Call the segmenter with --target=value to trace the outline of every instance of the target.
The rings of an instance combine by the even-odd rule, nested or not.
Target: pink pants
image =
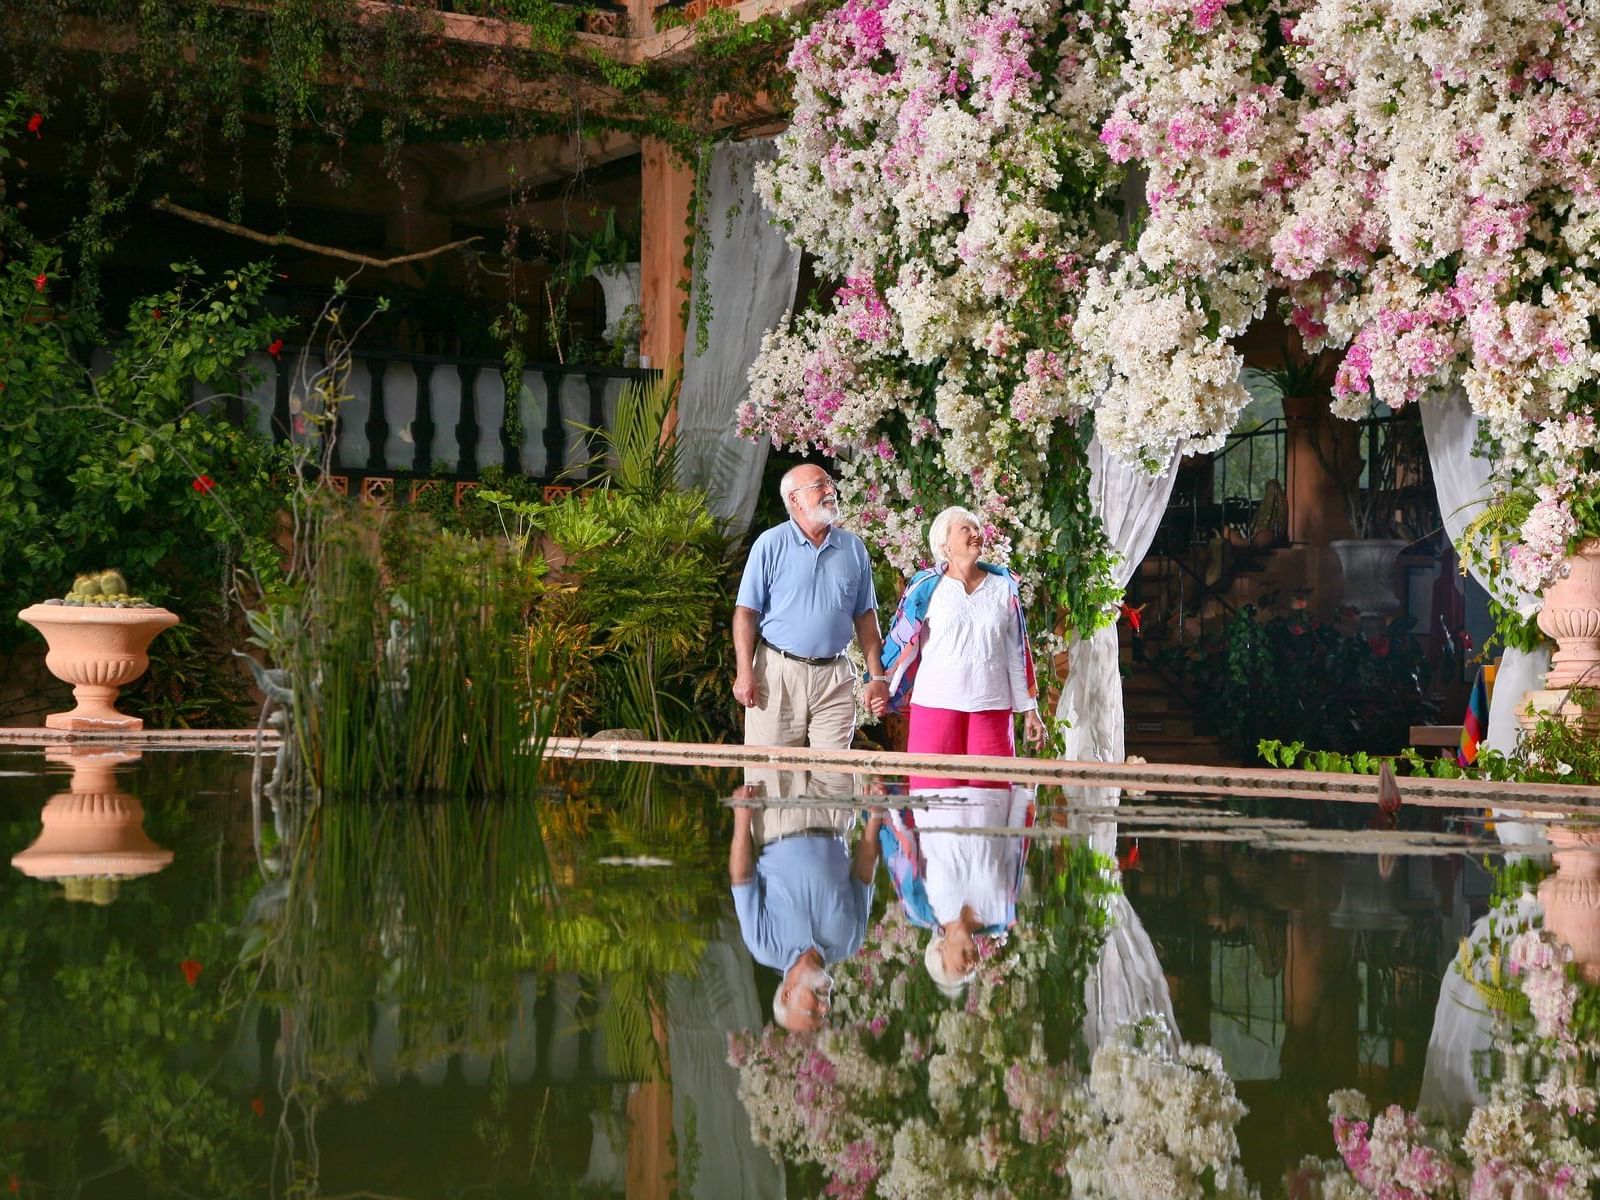
[[[907,752],[916,753],[1013,757],[1015,753],[1013,739],[1013,714],[1009,709],[991,710],[972,713],[921,706],[914,703],[910,705]],[[940,778],[911,775],[907,781],[910,788],[928,788],[978,786],[992,786],[994,781]]]

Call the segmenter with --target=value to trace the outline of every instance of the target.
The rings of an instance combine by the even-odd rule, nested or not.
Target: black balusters
[[[525,432],[521,428],[520,415],[520,403],[522,386],[520,373],[516,377],[514,387],[508,372],[506,373],[504,402],[499,433],[502,448],[503,468],[508,476],[522,473],[521,456],[522,443]]]
[[[368,416],[364,427],[369,443],[367,470],[384,473],[388,468],[385,459],[386,444],[390,431],[385,409],[384,389],[387,361],[381,358],[370,358],[368,364],[370,383],[370,396]]]
[[[416,416],[412,425],[414,444],[414,455],[411,470],[420,476],[431,472],[433,443],[436,432],[432,406],[431,385],[433,366],[432,362],[419,362],[414,365],[416,384]]]
[[[566,461],[566,433],[562,410],[561,395],[565,374],[558,370],[547,370],[541,373],[547,389],[547,407],[546,426],[543,437],[547,456],[545,475],[547,479],[555,479],[560,475]]]
[[[596,372],[590,372],[585,374],[589,390],[589,413],[588,422],[590,430],[587,436],[586,453],[590,463],[585,477],[593,476],[597,471],[604,469],[604,464],[597,461],[604,445],[602,433],[608,426],[605,416],[605,393],[608,380],[606,376]]]
[[[480,434],[476,410],[476,384],[481,367],[470,364],[460,364],[456,367],[460,384],[461,406],[455,433],[458,449],[458,458],[455,471],[462,476],[473,477],[478,473],[477,456],[477,447]]]

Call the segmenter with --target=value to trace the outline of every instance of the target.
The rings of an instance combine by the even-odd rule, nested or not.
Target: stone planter
[[[606,266],[597,268],[591,273],[602,289],[606,323],[602,335],[607,344],[614,344],[619,334],[619,325],[629,307],[639,308],[642,271],[640,263],[630,263],[623,266]]]
[[[1538,619],[1539,629],[1558,644],[1545,682],[1548,689],[1568,688],[1575,685],[1600,688],[1600,538],[1584,542],[1567,560],[1570,573],[1545,591]]]
[[[1600,710],[1585,711],[1569,698],[1572,687],[1600,689],[1600,539],[1589,539],[1567,558],[1569,573],[1545,591],[1537,621],[1541,631],[1557,643],[1543,689],[1528,692],[1518,721],[1526,728],[1533,728],[1540,714],[1556,714],[1568,721],[1600,732]]]
[[[1549,829],[1557,871],[1540,882],[1538,897],[1544,911],[1545,927],[1572,949],[1574,964],[1584,979],[1591,984],[1600,983],[1600,828],[1553,825]]]
[[[71,712],[51,714],[44,719],[48,729],[123,732],[142,730],[143,720],[120,713],[114,706],[120,688],[139,678],[148,667],[148,649],[155,636],[181,621],[175,613],[156,607],[117,608],[40,603],[22,611],[18,618],[36,627],[49,644],[45,664],[54,676],[73,685],[77,706]]]
[[[1402,606],[1395,589],[1396,563],[1401,552],[1409,543],[1402,539],[1341,539],[1331,541],[1329,545],[1339,559],[1344,579],[1343,601],[1356,609],[1363,619],[1378,620]]]
[[[73,772],[69,790],[51,797],[40,815],[44,827],[34,843],[11,859],[13,866],[34,879],[62,881],[67,899],[104,904],[115,898],[120,881],[159,872],[172,862],[172,852],[153,843],[143,829],[143,810],[140,800],[117,787],[115,766],[139,760],[139,753],[120,749],[73,748],[46,750],[47,759],[71,765]]]

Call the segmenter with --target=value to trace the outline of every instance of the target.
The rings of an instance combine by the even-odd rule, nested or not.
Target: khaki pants
[[[847,658],[821,668],[785,658],[763,643],[756,647],[754,666],[759,692],[759,705],[745,710],[745,741],[746,745],[795,746],[848,749],[853,739],[855,716],[854,677]],[[791,802],[756,811],[752,827],[757,845],[809,828],[830,828],[842,835],[851,827],[855,813],[849,809],[813,808]],[[779,800],[802,797],[842,796],[854,793],[854,776],[839,772],[780,771],[774,768],[746,769],[745,783],[765,785],[767,797]]]

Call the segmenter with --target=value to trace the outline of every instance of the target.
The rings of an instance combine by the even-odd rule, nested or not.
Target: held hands
[[[890,708],[889,697],[889,690],[887,682],[879,680],[867,683],[863,693],[863,703],[868,712],[876,716],[882,717],[888,713]]]
[[[1042,748],[1048,739],[1048,733],[1036,710],[1029,710],[1024,716],[1024,737],[1028,744],[1036,750]]]

